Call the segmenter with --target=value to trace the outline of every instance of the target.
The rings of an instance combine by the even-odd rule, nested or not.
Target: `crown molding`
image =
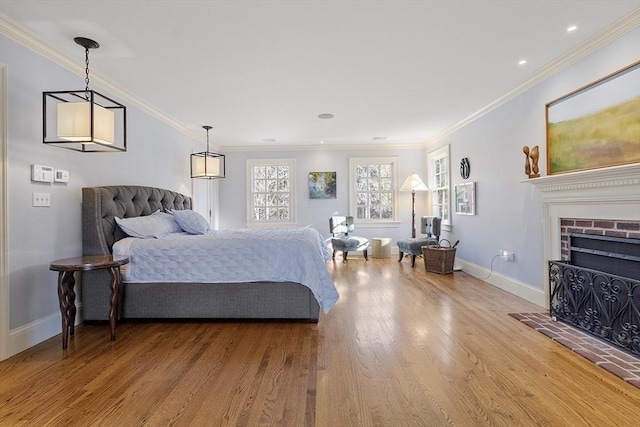
[[[585,41],[570,51],[544,66],[540,71],[508,92],[477,111],[426,140],[424,145],[429,146],[452,134],[514,98],[524,93],[543,81],[565,69],[629,32],[640,26],[640,8],[637,8],[620,20]]]
[[[398,150],[425,149],[425,143],[401,143],[399,144],[364,144],[336,145],[327,144],[319,145],[263,145],[241,146],[223,146],[219,147],[222,152],[239,152],[282,151],[347,151],[364,150],[368,151],[377,150]]]
[[[83,61],[79,61],[68,56],[26,28],[14,21],[4,14],[0,12],[0,33],[47,59],[79,76],[85,76],[85,65]],[[167,115],[136,97],[128,90],[116,84],[98,73],[92,71],[91,76],[93,82],[114,97],[119,99],[123,103],[133,106],[174,128],[189,137],[204,143],[204,138],[200,133],[189,129]]]

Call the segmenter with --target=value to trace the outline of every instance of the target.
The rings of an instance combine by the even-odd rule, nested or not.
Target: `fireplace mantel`
[[[560,174],[541,177],[520,181],[522,182],[529,183],[540,189],[543,194],[543,199],[551,199],[560,197],[562,196],[556,196],[552,193],[558,192],[588,190],[615,187],[628,187],[631,189],[640,185],[640,163],[633,164]],[[636,193],[635,198],[640,200],[640,194]]]
[[[525,180],[521,181],[535,186],[541,193],[543,227],[544,231],[544,257],[545,261],[561,259],[561,218],[610,219],[636,221],[640,220],[640,163],[560,174]],[[547,262],[543,267],[544,272],[546,303],[548,305],[549,290]]]

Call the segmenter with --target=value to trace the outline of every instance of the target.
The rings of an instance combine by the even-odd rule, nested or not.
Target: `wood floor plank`
[[[0,363],[0,426],[198,426],[221,425],[248,426],[592,426],[636,426],[640,416],[640,390],[627,383],[511,317],[507,313],[544,311],[536,306],[460,272],[447,275],[427,273],[418,259],[415,269],[394,259],[354,259],[327,264],[341,296],[337,305],[316,324],[279,322],[120,322],[115,343],[110,341],[108,324],[79,326],[66,351],[61,350],[60,335]]]

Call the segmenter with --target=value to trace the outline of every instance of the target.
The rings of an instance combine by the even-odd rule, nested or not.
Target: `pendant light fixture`
[[[43,143],[82,152],[123,152],[127,150],[126,139],[126,107],[119,103],[95,91],[89,89],[89,49],[95,49],[100,46],[96,41],[82,37],[77,37],[73,40],[79,45],[85,48],[85,90],[43,92]]]
[[[216,179],[221,178],[225,178],[225,156],[222,154],[211,152],[209,150],[209,131],[213,127],[206,125],[201,127],[206,130],[206,138],[207,148],[205,152],[200,152],[191,154],[191,178]]]

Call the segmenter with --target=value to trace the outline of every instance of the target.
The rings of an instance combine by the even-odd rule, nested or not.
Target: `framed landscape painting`
[[[547,171],[549,175],[640,162],[640,60],[602,79],[551,102],[546,105],[547,131]]]
[[[310,199],[336,199],[336,172],[310,172],[308,176],[309,196]]]

